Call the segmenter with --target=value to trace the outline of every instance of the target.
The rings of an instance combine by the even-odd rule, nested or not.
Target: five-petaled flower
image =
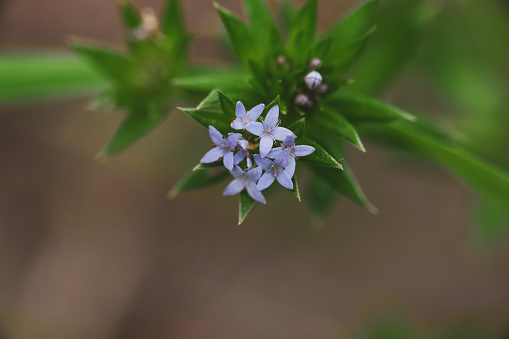
[[[216,146],[205,154],[200,161],[200,163],[211,163],[217,161],[221,158],[223,158],[223,164],[228,170],[232,170],[234,165],[234,156],[233,152],[239,144],[239,140],[243,140],[241,134],[237,133],[229,133],[228,138],[225,138],[217,129],[212,126],[209,126],[209,134],[213,142]]]
[[[249,132],[260,137],[260,144],[259,148],[261,157],[265,158],[272,148],[273,144],[275,140],[284,141],[286,137],[291,135],[295,136],[293,132],[283,127],[278,127],[279,110],[279,106],[277,105],[272,107],[267,114],[263,123],[257,122],[252,122],[247,125],[246,128]]]
[[[242,130],[246,128],[249,124],[257,120],[263,111],[264,107],[264,104],[260,104],[254,107],[247,113],[245,107],[239,100],[236,105],[235,113],[237,118],[234,119],[231,123],[231,128],[238,130]]]
[[[293,173],[291,174],[284,168],[285,164],[279,162],[279,160],[277,159],[273,161],[267,158],[262,158],[259,154],[254,155],[254,159],[258,166],[266,172],[261,176],[261,177],[256,186],[259,191],[261,191],[267,188],[276,180],[284,187],[288,189],[293,189],[293,184],[292,179]]]
[[[254,200],[264,204],[266,203],[265,198],[257,187],[257,182],[262,175],[262,168],[258,167],[246,171],[242,170],[239,166],[234,166],[230,172],[235,179],[224,189],[223,195],[228,196],[235,195],[239,193],[245,188],[247,192]]]
[[[296,158],[300,156],[305,156],[309,155],[315,151],[315,147],[304,145],[295,145],[295,136],[291,136],[286,137],[283,143],[282,147],[278,147],[271,150],[267,156],[267,157],[271,159],[275,159],[274,163],[275,162],[282,165],[288,173],[292,176],[294,175],[296,163]]]

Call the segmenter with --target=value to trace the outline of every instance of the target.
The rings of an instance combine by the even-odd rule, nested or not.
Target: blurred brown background
[[[507,240],[492,250],[473,244],[470,235],[473,195],[468,188],[441,170],[418,163],[409,163],[368,142],[366,155],[351,149],[351,160],[361,185],[382,214],[375,216],[344,199],[337,203],[321,228],[312,223],[304,202],[299,204],[287,191],[269,197],[268,206],[258,206],[241,227],[236,226],[238,200],[220,196],[225,183],[167,201],[165,196],[170,187],[209,150],[210,140],[202,128],[176,110],[161,128],[106,164],[95,161],[95,155],[112,134],[123,115],[86,110],[88,99],[2,107],[0,114],[0,338],[16,339],[35,338],[348,338],[374,315],[393,308],[404,310],[423,328],[440,328],[464,319],[480,323],[501,338],[509,331],[509,273]],[[65,49],[64,40],[70,34],[123,44],[116,4],[114,0],[3,0],[0,4],[0,46],[3,51],[15,49]],[[191,49],[196,61],[208,58],[220,63],[224,56],[210,39],[222,29],[210,1],[186,0],[184,5],[190,30],[202,33]],[[390,92],[391,101],[404,104],[409,97],[426,102],[430,99],[419,96],[419,86],[411,76],[403,76]],[[320,5],[320,28],[326,28],[355,2],[321,0]],[[219,1],[237,13],[242,13],[239,0]],[[160,0],[137,0],[138,5],[160,7]]]

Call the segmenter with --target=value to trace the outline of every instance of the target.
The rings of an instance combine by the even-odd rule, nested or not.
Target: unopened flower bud
[[[315,89],[322,84],[322,79],[323,81],[321,74],[316,71],[312,71],[307,75],[305,77],[305,81],[309,89],[313,90]]]
[[[322,61],[318,58],[314,58],[310,61],[309,65],[309,69],[312,70],[319,69],[322,65]]]
[[[287,69],[291,68],[290,67],[290,65],[287,59],[283,56],[279,56],[277,59],[277,66],[279,67],[283,67],[283,66]]]
[[[326,93],[328,89],[328,86],[325,84],[321,84],[316,90],[317,94],[318,94],[322,95]]]
[[[300,107],[309,108],[312,106],[312,102],[307,95],[303,94],[298,94],[295,98],[295,104]]]

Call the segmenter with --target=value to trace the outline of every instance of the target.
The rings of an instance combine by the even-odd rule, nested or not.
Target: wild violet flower
[[[260,104],[254,107],[247,113],[245,107],[242,103],[243,102],[237,101],[235,113],[237,118],[232,121],[231,125],[232,129],[241,130],[245,129],[247,125],[257,120],[260,115],[263,111],[264,107],[264,104]]]
[[[234,166],[230,172],[235,179],[224,189],[223,195],[228,196],[235,195],[239,193],[245,188],[247,192],[254,200],[264,204],[266,204],[265,198],[257,187],[257,182],[262,175],[262,168],[258,167],[246,171],[242,170],[239,166]]]
[[[256,187],[260,191],[261,191],[267,188],[276,180],[284,187],[288,189],[293,189],[292,175],[284,168],[284,164],[280,163],[278,159],[273,161],[267,158],[262,158],[259,154],[254,155],[254,159],[258,166],[266,172],[260,177]]]
[[[265,158],[272,148],[273,144],[275,140],[283,141],[287,136],[294,135],[294,133],[287,129],[282,127],[278,127],[279,110],[279,105],[272,107],[267,114],[263,123],[257,122],[252,122],[245,127],[251,133],[260,137],[260,157]]]
[[[213,142],[216,146],[205,154],[200,161],[200,163],[211,163],[217,161],[221,158],[223,158],[223,163],[226,168],[231,171],[234,165],[234,154],[233,152],[237,146],[239,140],[243,138],[240,134],[236,133],[230,133],[227,139],[213,126],[209,126],[209,134]]]
[[[271,159],[275,159],[275,162],[282,165],[292,178],[295,171],[296,162],[296,158],[301,156],[305,156],[309,155],[315,151],[315,147],[304,145],[295,145],[295,136],[287,136],[284,141],[282,147],[278,147],[271,150],[267,156],[267,157]]]

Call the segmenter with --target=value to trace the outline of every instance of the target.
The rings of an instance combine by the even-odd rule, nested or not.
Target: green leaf
[[[118,82],[122,82],[129,81],[129,79],[133,65],[131,59],[119,52],[101,47],[92,45],[85,42],[76,41],[76,42],[71,43],[71,48],[79,55],[91,63],[103,74],[112,80]]]
[[[306,66],[307,61],[310,59],[310,55],[314,45],[313,43],[316,31],[317,9],[317,0],[308,0],[304,5],[297,13],[293,19],[290,27],[289,38],[287,49],[289,56],[293,62],[293,66],[297,69],[300,69]]]
[[[339,41],[345,43],[353,40],[363,35],[375,25],[378,5],[378,0],[370,0],[358,9],[342,20],[326,34],[329,36],[334,36]]]
[[[486,162],[475,155],[455,144],[447,141],[429,132],[418,124],[402,121],[389,124],[377,125],[376,128],[369,129],[369,135],[377,140],[384,142],[389,142],[390,146],[403,145],[407,150],[411,150],[413,154],[424,156],[441,164],[462,178],[482,194],[485,196],[501,201],[509,201],[509,174],[506,172]]]
[[[410,121],[415,121],[416,117],[409,113],[396,107],[383,102],[377,99],[357,93],[349,92],[341,92],[327,98],[326,106],[332,107],[352,123],[355,124],[375,122],[390,122],[403,119]]]
[[[129,1],[123,0],[119,3],[121,12],[124,25],[126,29],[131,30],[139,28],[142,26],[143,22],[142,18],[138,9]]]
[[[311,118],[309,122],[318,127],[329,131],[338,135],[342,137],[363,152],[365,152],[365,149],[355,128],[351,125],[349,121],[347,120],[337,112],[329,109],[325,109],[317,113]]]
[[[287,128],[292,131],[297,137],[298,138],[303,137],[305,130],[305,122],[306,118],[304,117],[296,121]]]
[[[296,144],[308,145],[314,147],[315,151],[309,155],[304,157],[300,157],[298,160],[313,165],[333,168],[342,170],[343,166],[331,155],[321,146],[316,142],[307,137],[296,138]]]
[[[307,166],[313,174],[318,178],[327,182],[330,187],[336,191],[336,192],[345,196],[351,200],[361,205],[374,214],[378,214],[378,209],[373,205],[368,200],[348,167],[343,170],[310,165]]]
[[[238,225],[241,225],[244,221],[250,211],[251,211],[255,204],[255,200],[254,200],[244,191],[243,190],[240,194],[239,203],[239,216]]]
[[[280,95],[276,95],[278,96],[267,105],[265,106],[263,111],[261,115],[263,116],[267,116],[266,115],[270,109],[277,105],[280,105]],[[280,108],[280,114],[286,114],[286,112],[282,112],[281,105]]]
[[[229,11],[215,2],[214,4],[219,14],[225,28],[237,54],[244,64],[249,67],[249,61],[256,62],[254,58],[258,53],[258,46],[253,38],[249,29],[245,23],[234,15]]]
[[[279,12],[281,16],[281,19],[283,23],[283,28],[286,30],[285,33],[288,33],[292,23],[298,11],[294,4],[290,1],[288,0],[282,0],[277,2],[277,3],[279,7]]]
[[[222,112],[209,111],[203,110],[199,110],[192,108],[179,108],[179,109],[188,115],[199,123],[205,127],[213,126],[219,131],[224,134],[228,133],[231,129],[230,124],[230,119]]]
[[[180,49],[184,48],[191,39],[191,36],[187,32],[185,27],[184,16],[181,4],[179,0],[167,0],[165,8],[163,14],[161,24],[161,32],[172,40],[176,49]]]
[[[231,99],[225,95],[222,91],[218,91],[218,96],[221,107],[222,110],[225,115],[231,119],[237,118],[236,117],[236,103]]]
[[[118,153],[138,140],[164,121],[170,112],[163,112],[156,109],[143,108],[138,111],[129,112],[115,133],[115,134],[106,147],[100,152],[99,157],[110,157]]]
[[[91,67],[75,56],[67,53],[47,53],[34,51],[27,53],[6,53],[0,54],[0,105],[10,103],[84,96],[106,89],[106,84],[102,76]]]
[[[297,198],[299,202],[301,201],[301,197],[300,193],[297,179],[297,175],[295,173],[294,176],[292,178],[293,188],[291,191],[296,198]]]
[[[207,108],[219,105],[218,90],[214,89],[200,102],[196,108],[198,110],[205,108]]]
[[[437,4],[426,1],[411,2],[405,1],[385,2],[380,10],[377,31],[370,40],[363,54],[356,63],[350,75],[356,81],[348,88],[352,90],[372,95],[376,95],[389,85],[401,72],[415,54],[420,44],[423,33],[437,11]]]
[[[205,187],[209,186],[221,181],[229,176],[229,172],[223,167],[214,168],[210,168],[203,166],[198,165],[191,171],[186,174],[170,191],[168,195],[172,198],[183,192]]]
[[[252,36],[261,44],[265,46],[265,50],[269,52],[268,55],[281,55],[283,52],[283,46],[280,34],[275,24],[275,21],[270,12],[267,6],[263,0],[244,0],[244,2],[250,22]]]
[[[337,196],[337,194],[326,181],[322,180],[317,176],[312,176],[312,177],[309,183],[307,193],[308,197],[307,201],[311,209],[312,214],[314,218],[322,219],[328,212],[332,206]]]

